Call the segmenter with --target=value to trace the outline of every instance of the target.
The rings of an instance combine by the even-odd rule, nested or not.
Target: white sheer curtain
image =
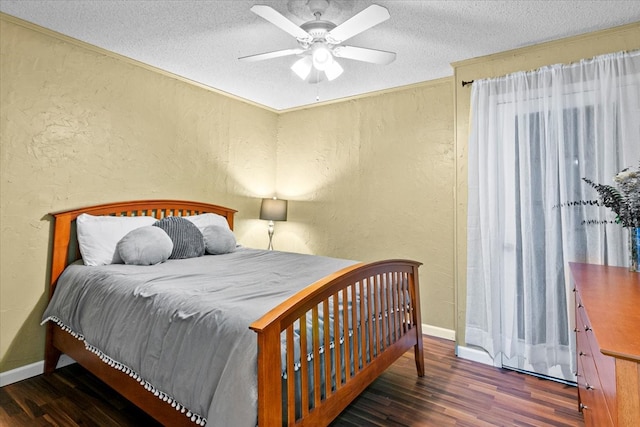
[[[467,287],[466,343],[485,349],[491,356],[519,368],[574,381],[573,297],[570,288],[568,262],[585,262],[615,265],[627,265],[626,231],[616,224],[605,223],[615,218],[607,209],[572,202],[598,200],[598,194],[580,178],[587,177],[595,182],[613,185],[612,177],[625,167],[637,167],[640,155],[640,51],[606,55],[570,65],[554,65],[531,72],[520,72],[500,78],[474,81],[472,91],[472,118],[469,147],[468,254]]]

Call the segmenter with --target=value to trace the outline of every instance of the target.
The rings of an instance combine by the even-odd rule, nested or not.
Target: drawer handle
[[[583,308],[583,307],[582,303],[578,303],[578,307],[577,305],[578,308]]]
[[[581,404],[580,402],[579,407],[580,410],[589,409],[587,405],[584,405],[582,402]]]
[[[589,331],[592,330],[590,326],[589,325],[585,325],[584,327],[585,331]]]
[[[595,388],[589,384],[587,382],[586,385],[586,389],[589,390],[595,390]]]
[[[580,331],[576,326],[576,329],[575,327],[573,331],[576,333],[580,332]]]
[[[583,356],[587,355],[585,352],[581,351],[579,352],[579,356]]]

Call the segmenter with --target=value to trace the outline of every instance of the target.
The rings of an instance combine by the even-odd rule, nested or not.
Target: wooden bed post
[[[418,376],[423,377],[424,375],[424,357],[422,333],[419,287],[418,267],[414,266],[412,269],[412,273],[409,277],[409,287],[412,291],[411,299],[416,302],[415,303],[413,314],[413,322],[416,328],[416,345],[414,346],[415,362]]]
[[[281,360],[280,337],[280,332],[279,323],[273,323],[263,330],[253,330],[257,333],[258,359],[258,401],[258,425],[261,427],[282,427],[282,386],[280,372]]]
[[[48,299],[51,299],[58,279],[64,270],[68,262],[71,236],[71,219],[61,215],[63,218],[54,217],[53,243],[50,276],[49,292]],[[61,355],[61,351],[54,346],[53,337],[53,331],[55,324],[48,322],[46,326],[45,348],[44,371],[45,374],[51,374],[55,369]]]
[[[55,324],[49,321],[46,326],[45,345],[44,373],[45,374],[49,374],[53,373],[56,368],[57,364],[62,353],[54,346],[53,337],[53,331]]]

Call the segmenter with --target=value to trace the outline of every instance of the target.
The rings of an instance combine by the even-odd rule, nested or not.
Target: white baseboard
[[[427,335],[445,339],[455,341],[455,331],[453,330],[425,324],[422,324],[422,331],[423,335]]]
[[[485,351],[481,349],[477,348],[462,346],[456,346],[456,353],[458,357],[468,360],[492,366],[499,366],[501,365],[496,365],[492,357]]]
[[[0,387],[7,385],[33,377],[42,374],[44,371],[44,361],[40,361],[8,371],[0,373]],[[422,329],[422,334],[455,341],[455,331],[439,327],[423,324]],[[75,361],[63,353],[58,363],[57,368],[61,368],[70,364],[75,363]]]
[[[30,378],[44,373],[44,361],[40,361],[8,371],[0,373],[0,387]],[[68,356],[64,354],[61,356],[56,368],[60,368],[76,362]]]

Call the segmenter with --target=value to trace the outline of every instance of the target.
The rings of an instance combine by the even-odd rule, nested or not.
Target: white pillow
[[[76,219],[78,243],[84,264],[88,266],[95,266],[119,263],[123,262],[116,249],[118,243],[126,234],[135,229],[153,224],[157,221],[154,217],[148,216],[127,217],[107,216],[95,216],[87,214],[81,214]]]
[[[225,217],[217,214],[211,213],[202,214],[182,217],[188,220],[195,224],[202,233],[207,226],[214,225],[223,227],[230,230],[228,223]]]

